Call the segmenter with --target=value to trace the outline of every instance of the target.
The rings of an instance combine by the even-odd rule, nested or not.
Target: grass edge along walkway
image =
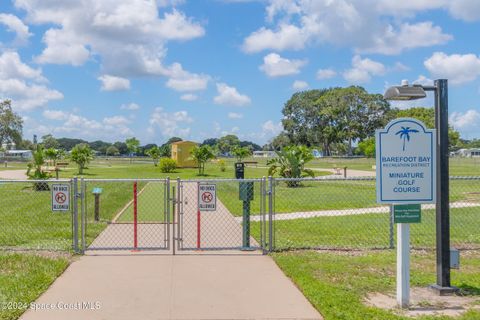
[[[271,255],[277,264],[282,270],[295,284],[326,320],[407,320],[412,318],[396,314],[390,311],[368,306],[362,302],[367,294],[377,292],[395,295],[395,251],[382,250],[368,251],[317,251],[309,250],[291,252],[275,253]],[[452,284],[462,289],[462,294],[476,296],[480,296],[480,253],[474,250],[464,256],[465,263],[462,269],[452,271]],[[425,287],[435,282],[435,256],[433,251],[413,251],[411,259],[411,287]],[[461,316],[454,319],[465,320],[480,320],[480,310],[469,310]],[[445,320],[454,318],[444,316],[423,316],[415,319],[427,320],[428,319]]]
[[[12,320],[17,319],[25,312],[27,307],[49,288],[54,281],[67,269],[71,262],[71,256],[67,254],[56,256],[49,252],[43,254],[40,252],[20,252],[22,253],[4,251],[0,251],[0,320]]]
[[[374,213],[387,213],[391,210],[389,206],[384,206],[380,207],[360,208],[353,209],[335,210],[327,210],[313,211],[303,212],[281,213],[275,213],[275,220],[286,220],[305,219],[319,217],[334,216],[356,215]],[[461,208],[480,207],[480,203],[458,202],[450,202],[450,208]],[[421,206],[422,210],[431,210],[435,209],[435,204],[424,204]],[[252,216],[249,220],[257,222],[262,220],[262,216]],[[237,221],[242,221],[242,217],[236,217]],[[268,220],[268,214],[265,218]]]

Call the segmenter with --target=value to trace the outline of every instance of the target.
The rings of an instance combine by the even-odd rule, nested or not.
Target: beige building
[[[177,164],[177,167],[181,168],[190,167],[196,167],[197,165],[191,157],[191,152],[194,147],[197,146],[197,143],[190,141],[178,141],[180,142],[175,142],[171,144],[171,158],[175,160]]]

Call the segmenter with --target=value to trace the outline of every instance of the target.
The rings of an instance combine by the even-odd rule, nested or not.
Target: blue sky
[[[134,135],[143,143],[162,143],[173,135],[196,141],[232,133],[243,139],[263,144],[280,132],[283,105],[295,91],[336,86],[362,85],[371,93],[383,93],[387,86],[399,83],[402,79],[427,84],[438,78],[449,78],[450,122],[467,139],[480,138],[480,41],[480,2],[476,0],[337,0],[271,0],[267,1],[229,0],[88,0],[76,1],[54,0],[1,0],[0,5],[0,98],[11,98],[16,111],[24,117],[24,134],[26,138],[50,133],[57,137],[76,137],[91,140],[122,141]],[[421,102],[396,104],[401,108],[433,105],[430,97]]]

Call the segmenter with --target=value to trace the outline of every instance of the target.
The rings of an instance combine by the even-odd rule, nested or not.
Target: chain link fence
[[[275,250],[296,249],[377,249],[394,248],[396,241],[396,233],[390,206],[381,205],[376,203],[375,177],[369,178],[272,179],[273,207],[274,216],[273,229]],[[480,249],[480,177],[450,177],[450,212],[451,246],[461,249]],[[415,248],[435,248],[435,204],[424,204],[422,208],[422,223],[411,224],[411,245]]]
[[[0,180],[0,249],[15,250],[57,250],[62,251],[71,250],[73,245],[73,210],[65,211],[52,211],[52,185],[60,183],[70,185],[70,202],[72,203],[72,180],[57,180],[53,181],[37,180]]]
[[[81,179],[81,192],[83,196],[81,204],[82,248],[86,250],[148,250],[169,249],[170,217],[168,203],[169,180],[163,179]]]
[[[390,207],[376,203],[375,178],[334,178],[284,179],[278,178],[241,180],[229,179],[214,180],[124,179],[21,180],[0,180],[0,249],[29,250],[133,249],[172,249],[172,240],[177,250],[211,250],[253,248],[266,250],[311,249],[363,249],[394,248],[396,237]],[[451,246],[461,249],[480,249],[480,177],[450,177],[450,208]],[[411,226],[411,243],[414,248],[435,248],[435,205],[422,205],[422,222]],[[58,183],[70,184],[70,212],[54,212],[51,207],[52,185]],[[215,184],[217,201],[215,210],[198,212],[198,189],[200,184]]]
[[[228,179],[220,180],[177,180],[177,186],[179,187],[176,232],[178,250],[199,250],[256,249],[261,249],[265,247],[266,227],[265,223],[266,201],[266,179],[248,179],[242,180]],[[199,189],[207,191],[199,193]],[[204,205],[212,203],[210,207]]]

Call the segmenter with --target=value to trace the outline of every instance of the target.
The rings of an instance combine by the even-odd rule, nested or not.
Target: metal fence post
[[[75,253],[79,253],[78,244],[78,192],[78,181],[77,177],[72,178],[73,190],[72,191],[73,195],[73,215],[72,219],[73,227],[73,249]]]
[[[268,208],[269,212],[268,212],[269,232],[269,252],[272,252],[274,247],[273,242],[273,234],[274,230],[273,225],[273,185],[274,181],[272,177],[270,175],[268,178],[269,183],[268,200]]]
[[[181,226],[181,213],[183,202],[182,204],[183,198],[183,193],[181,181],[179,177],[177,177],[177,197],[174,196],[174,202],[175,200],[177,206],[176,211],[176,213],[174,210],[174,214],[177,214],[177,248],[179,251],[181,247],[180,244],[182,236]]]
[[[84,253],[86,249],[86,228],[87,224],[86,209],[86,183],[84,179],[85,178],[81,178],[81,191],[80,195],[81,201],[81,228],[82,232],[81,237],[82,248],[81,252]]]
[[[261,223],[260,227],[261,237],[261,243],[262,253],[265,254],[266,252],[266,221],[265,216],[266,212],[266,198],[267,194],[266,187],[266,178],[267,177],[263,176],[260,185],[261,185],[260,190],[261,188],[261,199],[260,197],[261,203]]]
[[[390,208],[389,225],[389,247],[390,249],[394,249],[394,218],[393,205],[390,205],[389,208]]]
[[[175,255],[176,247],[175,249],[176,244],[175,229],[175,222],[176,218],[175,205],[176,200],[175,197],[175,186],[173,186],[172,189],[172,197],[168,199],[172,201],[172,254]],[[168,178],[167,178],[168,180],[170,179]]]
[[[165,241],[165,246],[167,250],[169,250],[171,245],[170,228],[171,228],[170,213],[169,198],[170,180],[167,178],[164,183],[164,201],[165,221],[166,225],[164,241]]]

